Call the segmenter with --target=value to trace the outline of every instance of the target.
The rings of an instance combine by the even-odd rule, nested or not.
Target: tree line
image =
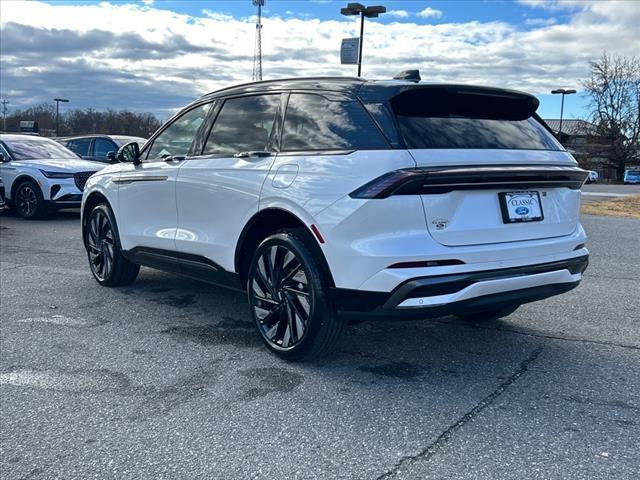
[[[91,109],[71,109],[59,114],[58,136],[65,136],[100,133],[101,134],[116,134],[136,136],[147,138],[161,126],[162,122],[151,113],[138,113],[127,111],[116,111],[112,110],[98,111]],[[6,115],[6,127],[2,126],[8,132],[20,132],[20,121],[37,121],[41,135],[54,136],[56,128],[56,110],[54,105],[43,103],[25,109],[12,111]]]

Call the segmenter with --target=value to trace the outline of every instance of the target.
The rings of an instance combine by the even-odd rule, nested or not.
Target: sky
[[[251,80],[255,30],[255,9],[250,0],[218,1],[153,1],[105,2],[1,0],[0,5],[0,97],[9,101],[9,109],[22,108],[61,97],[71,100],[60,108],[124,109],[153,112],[163,119],[201,95],[219,88]],[[401,70],[419,68],[423,81],[488,85],[522,90],[535,94],[541,101],[539,112],[543,118],[559,118],[560,98],[548,93],[558,87],[578,89],[578,94],[565,97],[565,118],[585,118],[589,99],[581,92],[580,80],[588,75],[589,63],[603,52],[632,56],[640,53],[640,1],[537,0],[489,1],[379,1],[387,7],[387,13],[366,22],[362,75],[368,79],[391,78]],[[263,79],[316,75],[356,75],[356,65],[340,65],[339,54],[341,39],[358,36],[358,19],[340,15],[340,8],[348,2],[320,0],[294,1],[267,0],[263,12]]]

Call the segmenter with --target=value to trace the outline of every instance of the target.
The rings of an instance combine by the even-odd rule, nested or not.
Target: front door
[[[176,181],[181,164],[188,158],[192,144],[211,107],[209,102],[187,110],[168,124],[161,133],[151,140],[142,153],[143,160],[139,165],[130,164],[124,165],[118,180],[119,186],[118,191],[120,219],[118,227],[123,249],[128,250],[138,247],[168,251],[176,251],[175,239],[178,222],[176,202]]]

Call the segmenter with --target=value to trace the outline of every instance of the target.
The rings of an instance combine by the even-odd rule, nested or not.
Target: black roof
[[[356,94],[365,101],[384,101],[404,91],[419,88],[428,88],[486,95],[517,97],[521,99],[528,97],[537,107],[538,102],[533,95],[520,91],[501,88],[456,84],[417,83],[412,81],[400,80],[368,80],[358,77],[303,77],[253,82],[229,87],[209,93],[201,97],[198,101],[226,96],[230,96],[261,92],[289,90],[312,90],[327,91],[345,94]]]
[[[246,83],[225,88],[203,95],[200,99],[209,98],[215,98],[220,96],[239,95],[248,93],[259,92],[289,90],[293,89],[333,91],[343,93],[354,92],[366,81],[358,77],[305,77],[303,78],[295,78],[272,80],[268,80]]]

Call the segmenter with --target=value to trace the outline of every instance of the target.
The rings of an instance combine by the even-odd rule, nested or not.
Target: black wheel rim
[[[113,268],[115,249],[113,232],[108,218],[103,212],[97,211],[91,215],[87,232],[87,242],[90,265],[93,273],[99,280],[104,280],[108,278]]]
[[[18,193],[17,198],[17,205],[20,212],[25,216],[31,216],[35,212],[37,205],[37,199],[36,194],[33,188],[29,184],[21,187]]]
[[[313,311],[313,292],[309,285],[308,275],[298,257],[290,250],[282,245],[273,245],[266,249],[259,258],[257,264],[253,270],[248,289],[255,318],[260,332],[264,339],[277,350],[288,350],[293,348],[303,340],[309,325],[309,319]]]

